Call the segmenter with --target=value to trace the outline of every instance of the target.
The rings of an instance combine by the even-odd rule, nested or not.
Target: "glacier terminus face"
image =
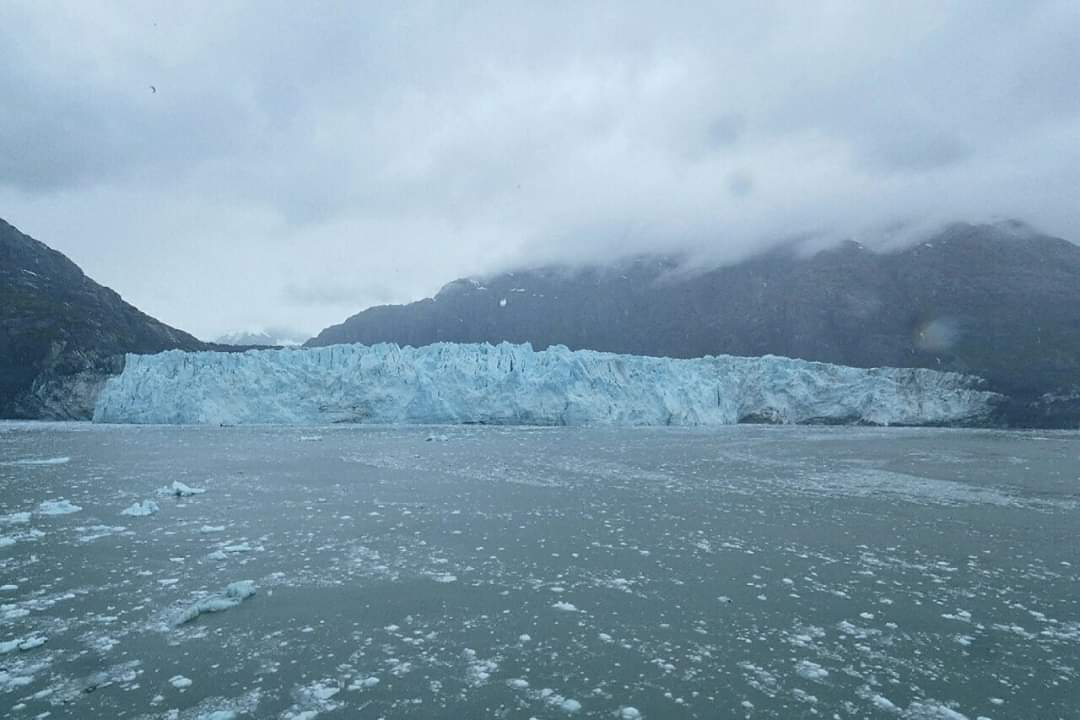
[[[417,348],[385,344],[229,352],[165,352],[154,355],[128,355],[123,373],[108,380],[96,403],[94,421],[109,423],[201,424],[324,424],[328,423],[562,425],[722,425],[742,422],[797,423],[846,423],[926,425],[971,423],[987,416],[1000,396],[982,389],[978,377],[920,369],[856,368],[771,356],[755,358],[728,356],[679,359],[633,356],[554,347],[536,352],[530,345],[441,343]]]

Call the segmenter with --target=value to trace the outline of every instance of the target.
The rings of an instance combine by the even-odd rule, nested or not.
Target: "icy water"
[[[0,452],[0,716],[15,718],[804,718],[1077,718],[1080,709],[1080,434],[941,430],[739,427],[708,430],[459,428],[200,428],[1,424]]]

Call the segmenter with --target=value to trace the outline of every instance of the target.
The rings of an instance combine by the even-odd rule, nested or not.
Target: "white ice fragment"
[[[620,720],[639,720],[643,717],[641,713],[637,708],[630,706],[625,706],[619,709],[619,715]]]
[[[41,458],[28,458],[10,461],[1,461],[0,465],[9,466],[43,466],[65,464],[70,461],[70,457],[64,456],[63,457]]]
[[[66,514],[74,513],[82,510],[82,507],[76,505],[65,499],[55,501],[51,500],[45,501],[39,504],[38,509],[39,514],[52,516]]]
[[[559,705],[560,709],[567,713],[575,713],[581,710],[581,703],[574,699],[566,698]]]
[[[874,694],[870,696],[870,701],[878,708],[884,711],[894,713],[898,713],[899,709],[896,705],[882,695]]]
[[[566,612],[577,612],[578,608],[570,602],[560,601],[553,604],[552,607],[555,609]]]
[[[209,595],[198,600],[180,612],[173,621],[173,625],[179,626],[195,619],[202,614],[219,612],[233,608],[256,593],[255,583],[249,579],[229,584],[222,593]]]
[[[826,669],[814,662],[807,660],[800,660],[796,666],[796,672],[802,677],[809,680],[820,681],[827,677],[829,673]]]
[[[28,523],[31,518],[31,512],[17,512],[4,515],[0,515],[0,525],[23,524]]]
[[[133,516],[147,516],[157,512],[161,509],[158,504],[151,500],[145,500],[133,504],[121,512],[122,515]]]
[[[221,546],[221,551],[231,554],[252,552],[253,548],[249,543],[245,542],[243,543],[232,544]]]
[[[34,635],[23,640],[18,643],[18,649],[21,651],[27,651],[42,646],[47,642],[46,636]]]
[[[203,488],[197,488],[191,487],[179,481],[174,481],[170,486],[166,486],[158,489],[158,495],[164,496],[187,497],[202,494],[207,491]]]
[[[169,679],[169,682],[174,688],[181,689],[189,687],[193,684],[192,680],[182,675],[176,675]]]

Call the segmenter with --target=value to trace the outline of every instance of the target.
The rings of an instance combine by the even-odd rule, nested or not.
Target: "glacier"
[[[918,425],[971,424],[988,417],[1000,396],[982,389],[979,377],[921,369],[857,368],[772,356],[756,357],[710,356],[690,360],[614,354],[556,346],[537,351],[528,344],[439,344],[417,347],[388,344],[219,352],[168,351],[153,355],[128,355],[122,372],[107,381],[95,404],[95,423],[184,424],[323,424],[344,422],[382,424],[625,425],[723,425],[743,422],[798,423],[848,423]]]

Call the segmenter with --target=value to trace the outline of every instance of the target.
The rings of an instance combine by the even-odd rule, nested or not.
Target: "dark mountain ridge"
[[[953,224],[925,242],[893,252],[874,252],[853,241],[806,256],[785,248],[729,266],[685,271],[676,258],[644,257],[608,268],[592,267],[576,270],[546,268],[450,282],[435,297],[406,305],[373,307],[323,331],[307,345],[390,342],[417,346],[438,342],[530,342],[538,349],[556,344],[614,352],[675,357],[726,354],[752,356],[771,354],[862,367],[921,367],[980,375],[994,389],[1009,396],[1002,422],[1023,425],[1074,425],[1080,422],[1080,248],[1066,240],[1040,234],[1021,224],[1012,222],[987,225]]]
[[[123,300],[116,292],[93,281],[71,260],[0,219],[0,418],[86,419],[91,415],[96,394],[107,376],[122,370],[124,353],[153,353],[176,348],[187,350],[214,349],[210,345],[154,319]]]

